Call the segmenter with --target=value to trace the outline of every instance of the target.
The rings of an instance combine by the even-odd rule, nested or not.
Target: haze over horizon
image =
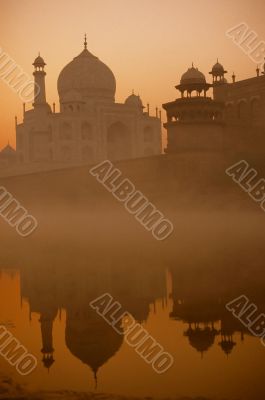
[[[256,33],[260,41],[265,40],[265,31],[263,19],[264,11],[264,1],[260,0],[251,1],[247,0],[230,2],[225,0],[217,4],[209,0],[192,1],[174,0],[137,0],[133,1],[125,0],[82,0],[66,2],[59,0],[55,3],[50,0],[39,3],[29,0],[18,2],[14,0],[1,0],[0,47],[6,52],[31,76],[33,71],[32,63],[39,51],[46,62],[46,93],[49,104],[56,103],[56,111],[60,111],[57,90],[57,78],[63,67],[82,51],[85,31],[87,33],[88,49],[111,68],[116,78],[117,85],[116,102],[123,102],[133,90],[140,95],[145,105],[149,102],[152,115],[156,106],[160,108],[163,103],[173,100],[178,96],[175,86],[179,81],[182,74],[190,67],[192,62],[206,75],[208,81],[211,82],[211,77],[208,73],[218,57],[228,72],[227,77],[229,82],[234,71],[238,81],[255,75],[256,66],[241,49],[236,46],[225,34],[228,29],[244,21]],[[15,147],[15,129],[14,116],[18,115],[18,122],[22,122],[22,100],[0,79],[1,122],[0,127],[0,149],[9,141]],[[32,106],[27,103],[27,110]]]

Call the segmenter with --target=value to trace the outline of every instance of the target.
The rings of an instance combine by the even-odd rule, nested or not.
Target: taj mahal
[[[162,126],[161,113],[157,107],[155,116],[150,115],[149,104],[145,108],[140,97],[132,92],[123,103],[115,103],[116,82],[114,74],[109,67],[88,51],[85,35],[84,47],[81,53],[63,68],[59,75],[57,85],[61,109],[56,113],[54,102],[52,108],[46,101],[45,79],[46,75],[44,59],[40,55],[33,61],[35,89],[33,108],[26,111],[24,103],[22,123],[16,120],[16,151],[8,144],[0,153],[0,168],[13,168],[14,174],[45,169],[50,169],[87,164],[94,164],[108,159],[113,161],[163,155],[163,150],[166,154],[185,155],[199,154],[204,158],[206,154],[220,155],[250,152],[254,154],[262,153],[265,143],[265,63],[262,69],[257,67],[254,76],[244,80],[237,80],[234,72],[231,81],[224,76],[228,73],[218,59],[209,73],[213,83],[208,83],[205,75],[193,65],[184,72],[175,88],[180,92],[180,96],[173,100],[162,105],[166,113],[166,121],[164,125],[167,137],[167,146],[162,150]]]
[[[125,100],[124,104],[116,103],[115,98],[116,82],[115,77],[110,68],[88,51],[86,36],[83,51],[68,64],[63,69],[59,75],[57,84],[60,103],[60,112],[55,112],[55,104],[52,109],[46,100],[45,81],[45,60],[39,55],[34,62],[34,77],[37,88],[32,109],[24,112],[23,122],[16,125],[17,153],[18,163],[23,164],[39,163],[46,164],[64,164],[77,165],[81,163],[95,163],[105,159],[116,160],[133,158],[161,154],[161,122],[159,116],[149,116],[149,106],[146,112],[139,96],[133,93]]]

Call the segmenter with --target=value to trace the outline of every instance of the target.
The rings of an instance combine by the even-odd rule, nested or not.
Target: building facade
[[[35,98],[32,109],[24,112],[23,122],[16,125],[17,153],[19,162],[23,164],[40,163],[51,165],[56,164],[77,165],[81,163],[95,163],[106,159],[115,160],[127,159],[161,154],[161,123],[160,118],[149,115],[149,106],[146,113],[141,99],[133,93],[121,104],[115,102],[116,80],[111,70],[102,62],[87,50],[87,44],[85,39],[83,51],[62,69],[58,79],[58,90],[60,102],[60,111],[55,113],[55,105],[51,108],[46,100],[45,81],[45,63],[42,57],[38,56],[33,63],[36,86]]]
[[[255,77],[237,82],[234,72],[230,84],[224,76],[227,72],[217,60],[210,73],[212,77],[212,84],[207,84],[205,75],[192,65],[182,77],[180,83],[176,88],[181,92],[181,97],[172,102],[162,105],[167,114],[167,121],[164,125],[167,131],[168,141],[166,152],[171,153],[202,152],[212,153],[217,152],[242,152],[251,151],[255,153],[262,151],[265,144],[265,64],[263,73],[258,67]],[[213,95],[207,97],[207,92],[211,87]]]

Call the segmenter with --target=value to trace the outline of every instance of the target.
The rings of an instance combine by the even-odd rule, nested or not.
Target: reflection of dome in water
[[[64,67],[59,76],[58,81],[58,90],[61,102],[69,91],[77,91],[81,94],[83,98],[98,98],[114,100],[116,85],[116,80],[111,70],[95,56],[88,51],[86,47],[86,41],[85,43],[85,47],[83,51],[68,64]]]
[[[199,352],[203,354],[204,352],[208,351],[210,347],[214,344],[215,337],[218,333],[216,329],[208,327],[206,327],[203,329],[199,328],[201,327],[197,327],[193,330],[190,326],[189,329],[183,334],[188,337],[190,345],[194,348]]]
[[[227,356],[231,353],[233,349],[236,344],[231,338],[227,338],[225,339],[221,339],[223,340],[219,343],[218,343],[224,352]]]
[[[118,334],[103,318],[92,311],[90,318],[70,319],[68,316],[66,323],[66,344],[71,353],[87,365],[90,366],[96,377],[98,369],[108,361],[121,347],[123,340],[123,335]]]

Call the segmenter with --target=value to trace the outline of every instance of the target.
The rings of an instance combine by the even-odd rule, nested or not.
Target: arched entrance
[[[128,128],[124,124],[120,122],[116,122],[110,126],[107,132],[107,156],[109,160],[116,160],[127,159],[131,158],[132,154],[131,143],[131,136]]]

